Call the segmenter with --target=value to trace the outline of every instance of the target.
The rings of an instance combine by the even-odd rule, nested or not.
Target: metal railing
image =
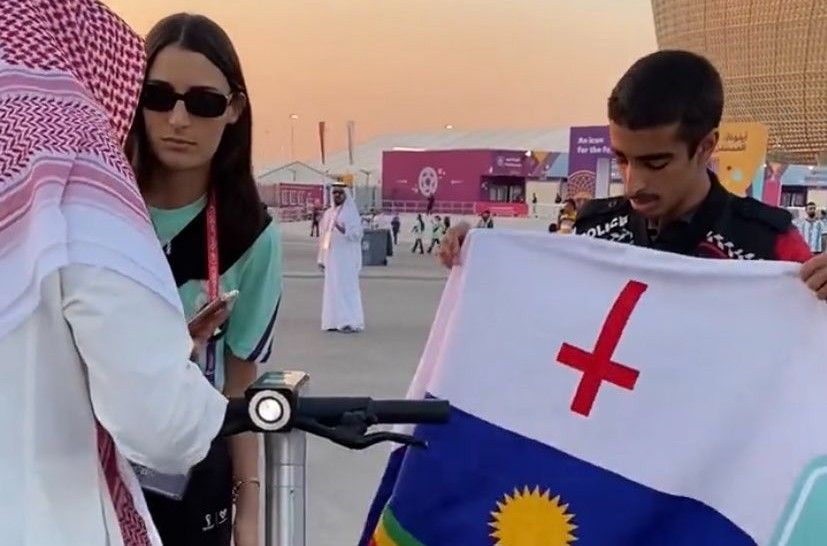
[[[405,214],[416,213],[425,213],[427,209],[426,202],[419,200],[382,200],[382,210],[391,213],[401,213]],[[469,215],[474,215],[474,202],[444,202],[436,201],[434,204],[433,212],[440,214]]]
[[[310,213],[306,207],[267,207],[270,214],[280,222],[293,222],[302,221],[310,219]]]

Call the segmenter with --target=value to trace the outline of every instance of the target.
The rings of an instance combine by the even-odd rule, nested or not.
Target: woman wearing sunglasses
[[[218,25],[201,15],[177,14],[160,21],[146,37],[147,70],[140,106],[132,129],[129,152],[156,231],[172,269],[187,316],[191,317],[207,303],[237,291],[237,299],[218,319],[221,328],[201,346],[196,359],[208,379],[228,396],[240,396],[257,375],[256,366],[269,357],[282,283],[280,236],[259,197],[252,172],[251,134],[252,114],[240,63],[230,39]],[[236,546],[255,546],[258,539],[259,486],[258,477],[258,444],[255,435],[246,434],[215,442],[207,458],[192,470],[183,494],[157,487],[146,491],[148,505],[165,545],[229,546],[232,536]]]

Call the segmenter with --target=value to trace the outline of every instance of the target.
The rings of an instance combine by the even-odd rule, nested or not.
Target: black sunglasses
[[[192,89],[182,94],[176,92],[171,86],[161,83],[148,83],[144,86],[141,98],[141,106],[148,110],[158,112],[168,112],[173,110],[178,101],[183,101],[187,112],[194,116],[206,118],[215,118],[224,115],[229,104],[230,95],[225,95],[218,92],[204,89]]]

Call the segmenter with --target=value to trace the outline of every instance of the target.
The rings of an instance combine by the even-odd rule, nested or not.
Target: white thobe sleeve
[[[339,220],[344,224],[345,231],[344,235],[347,240],[351,242],[360,242],[364,236],[361,217],[357,213],[353,214],[347,213],[342,214],[343,219]]]
[[[77,348],[87,368],[91,400],[96,417],[113,438],[121,454],[131,461],[164,473],[183,473],[203,459],[223,423],[227,399],[209,384],[198,367],[189,361],[191,341],[183,316],[166,301],[147,288],[117,273],[98,267],[72,264],[61,271],[64,316],[71,328]]]
[[[320,221],[319,232],[319,242],[317,256],[317,264],[324,266],[326,265],[328,252],[327,244],[329,246],[331,234],[329,232],[331,228],[330,224],[331,218],[331,211],[334,209],[328,209],[323,214]]]

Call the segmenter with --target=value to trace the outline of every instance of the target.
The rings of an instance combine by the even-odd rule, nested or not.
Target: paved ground
[[[313,394],[369,395],[375,397],[403,397],[421,354],[443,288],[446,272],[437,265],[433,257],[413,255],[407,249],[394,257],[388,266],[366,268],[363,274],[362,288],[367,326],[366,332],[356,335],[321,333],[320,326],[322,280],[315,272],[316,243],[295,229],[284,229],[285,291],[282,309],[277,324],[276,344],[271,362],[273,368],[302,369],[310,373]],[[318,546],[355,544],[387,457],[388,449],[381,445],[366,451],[352,452],[320,440],[311,439],[308,448],[308,546]]]
[[[499,217],[494,219],[496,228],[509,229],[524,231],[532,231],[547,232],[550,220],[546,218],[517,218]],[[411,231],[416,215],[410,214],[401,214],[401,228],[399,237],[401,247],[405,252],[409,252],[414,239]],[[290,237],[299,240],[307,240],[309,232],[309,222],[291,222],[281,224],[282,231]],[[452,222],[455,224],[461,220],[465,220],[475,226],[478,219],[472,216],[452,216]],[[430,224],[426,220],[426,226]]]
[[[434,255],[411,254],[409,243],[401,241],[395,248],[393,257],[388,258],[389,262],[387,266],[377,266],[363,268],[361,276],[365,278],[390,278],[398,280],[436,280],[443,281],[447,276],[447,270],[439,266]],[[316,265],[318,239],[312,239],[303,233],[298,234],[296,227],[288,224],[282,227],[285,262],[284,266],[286,278],[323,278]]]

